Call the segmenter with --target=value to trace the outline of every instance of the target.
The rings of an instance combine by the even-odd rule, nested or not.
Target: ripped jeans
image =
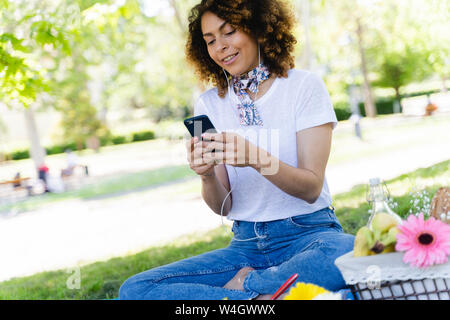
[[[252,299],[262,294],[273,294],[293,273],[299,273],[296,282],[314,283],[331,291],[337,291],[346,287],[344,280],[334,263],[335,259],[353,249],[354,236],[343,232],[342,228],[331,206],[312,213],[268,222],[256,222],[234,221],[232,230],[235,235],[228,247],[212,251],[142,272],[126,280],[119,289],[119,299],[184,300],[220,300],[226,297],[230,300],[239,300]],[[244,291],[226,289],[222,287],[243,267],[255,268],[246,277],[243,284]]]

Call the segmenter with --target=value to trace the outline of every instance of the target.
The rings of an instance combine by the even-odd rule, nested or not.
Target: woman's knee
[[[352,250],[353,250],[355,237],[353,235],[341,232],[339,233],[329,233],[323,234],[323,237],[321,237],[320,242],[326,247],[333,250],[334,255],[342,255]]]
[[[134,277],[131,277],[124,282],[119,289],[119,299],[122,300],[134,300],[137,295],[136,296],[137,283],[134,279]]]
[[[144,280],[139,274],[133,276],[129,278],[123,283],[119,289],[119,300],[136,300],[143,299],[145,295],[149,292],[150,288],[155,285],[152,281]]]
[[[355,236],[350,234],[343,233],[340,237],[338,241],[343,254],[344,254],[354,249],[354,242]]]

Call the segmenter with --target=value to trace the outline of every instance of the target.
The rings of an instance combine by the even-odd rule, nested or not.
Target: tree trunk
[[[364,104],[365,108],[366,116],[371,117],[376,117],[377,114],[376,109],[368,76],[367,64],[365,54],[363,42],[363,30],[361,22],[359,17],[356,18],[357,28],[356,32],[357,34],[359,51],[361,63],[361,71],[363,75],[364,80],[362,85],[364,100]]]
[[[441,76],[442,86],[442,90],[441,92],[445,94],[448,92],[447,86],[446,84],[446,80],[447,80],[445,75],[443,73]]]
[[[312,52],[310,38],[310,0],[302,0],[301,5],[301,11],[302,23],[304,31],[304,39],[302,57],[302,67],[307,70],[310,70],[312,67]]]
[[[31,105],[27,108],[25,108],[25,118],[26,128],[30,143],[30,154],[34,163],[36,170],[45,162],[45,150],[41,145],[34,114],[33,109],[33,105]]]
[[[176,0],[169,0],[169,2],[171,6],[174,11],[176,20],[179,27],[183,34],[186,34],[187,32],[187,26],[185,26],[185,25],[182,18],[181,17],[180,10],[179,10],[177,5]]]
[[[396,97],[396,101],[397,101],[400,107],[400,113],[402,110],[401,100],[400,91],[399,93],[400,88],[399,87],[395,87],[397,88],[394,88]]]

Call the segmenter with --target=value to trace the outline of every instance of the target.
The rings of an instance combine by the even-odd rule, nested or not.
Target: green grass
[[[91,264],[80,267],[81,283],[80,289],[68,289],[66,283],[71,274],[66,273],[66,270],[40,273],[32,276],[10,280],[0,283],[0,299],[107,299],[117,297],[119,287],[129,277],[140,272],[209,251],[227,246],[230,240],[230,235],[222,228],[218,228],[205,233],[192,235],[179,238],[166,245],[152,247],[142,252]],[[450,179],[450,159],[430,167],[419,169],[407,174],[399,176],[386,182],[393,198],[398,204],[397,213],[403,217],[407,216],[413,196],[409,194],[413,187],[425,190],[432,196],[440,186],[449,185]],[[367,222],[369,206],[365,199],[366,186],[358,185],[348,192],[339,194],[334,197],[334,204],[338,218],[347,233],[355,234],[357,230]]]
[[[385,181],[394,202],[398,204],[396,211],[402,218],[406,217],[411,207],[410,202],[414,197],[410,193],[414,189],[426,192],[432,196],[440,187],[450,185],[450,159],[430,167],[418,169],[410,173],[401,175],[393,179]],[[369,217],[368,210],[371,208],[366,200],[366,185],[357,185],[347,192],[339,194],[334,196],[333,203],[336,209],[336,213],[345,231],[349,233],[355,234],[358,229],[366,223]]]
[[[157,247],[153,247],[140,253],[120,258],[114,258],[107,261],[94,263],[80,268],[80,289],[68,289],[66,283],[71,275],[64,270],[40,273],[32,276],[13,279],[0,284],[0,300],[13,299],[106,299],[117,297],[119,286],[128,278],[133,275],[146,270],[226,246],[231,239],[230,235],[222,228],[218,228],[205,233],[182,237],[169,244]]]
[[[425,118],[411,119],[406,122],[390,125],[385,121],[394,120],[391,116],[379,116],[379,118],[373,119],[364,119],[361,124],[362,130],[363,142],[356,138],[353,129],[350,131],[346,130],[334,133],[330,158],[328,164],[334,165],[357,160],[361,160],[384,154],[425,146],[431,145],[437,143],[436,137],[442,137],[447,135],[448,129],[450,122],[450,118]]]

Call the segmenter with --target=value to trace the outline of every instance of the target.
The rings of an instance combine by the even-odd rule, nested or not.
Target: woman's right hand
[[[210,160],[207,163],[204,159],[203,156],[206,151],[203,147],[203,143],[200,141],[199,143],[198,137],[194,137],[186,141],[187,157],[190,167],[196,173],[201,176],[214,176],[215,174],[214,168],[216,164],[215,162]]]

